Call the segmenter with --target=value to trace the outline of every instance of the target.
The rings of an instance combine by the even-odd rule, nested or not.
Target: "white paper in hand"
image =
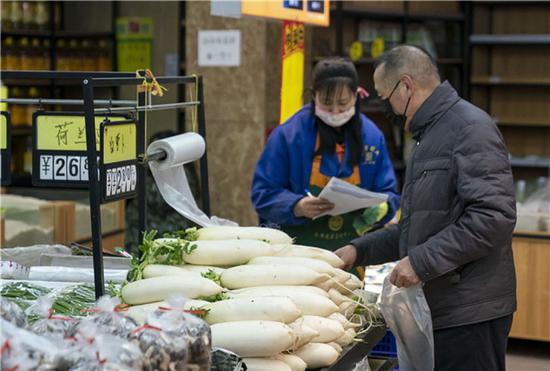
[[[346,182],[338,178],[332,177],[327,185],[323,189],[318,197],[323,198],[335,204],[335,207],[331,210],[321,214],[314,219],[318,218],[325,215],[341,215],[356,210],[380,204],[388,200],[388,195],[381,193],[371,192]]]

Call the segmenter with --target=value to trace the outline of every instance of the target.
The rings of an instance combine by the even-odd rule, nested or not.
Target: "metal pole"
[[[200,170],[201,192],[203,208],[204,213],[210,216],[210,202],[209,195],[208,172],[207,149],[204,153],[200,160]],[[197,98],[200,103],[198,107],[198,127],[199,133],[204,139],[206,141],[205,114],[202,76],[199,76],[197,82],[198,86],[197,91]]]
[[[138,216],[138,241],[141,241],[143,237],[143,233],[145,232],[147,223],[147,208],[146,185],[147,165],[143,166],[137,166],[137,177],[138,181],[137,186]],[[137,143],[136,147],[138,156],[144,156],[146,150],[145,146],[146,138],[146,134],[145,118],[146,112],[140,111],[138,118]],[[138,106],[145,106],[145,92],[140,92],[138,95]],[[141,251],[137,252],[141,255]]]
[[[102,108],[97,108],[93,111],[96,113],[102,114],[118,112],[125,112],[132,111],[136,112],[149,111],[155,111],[169,109],[190,107],[194,106],[199,105],[200,101],[193,101],[189,102],[172,103],[156,105],[148,106],[142,105],[130,107],[124,107]]]
[[[90,80],[84,78],[83,85],[84,110],[85,116],[88,169],[88,185],[90,208],[92,235],[93,257],[94,279],[96,298],[101,297],[104,293],[104,280],[103,259],[100,206],[100,189],[98,179],[98,167],[97,160],[96,139],[95,120],[93,104],[93,86]]]
[[[17,98],[7,98],[5,99],[0,99],[0,103],[18,104],[25,105],[47,104],[70,105],[83,105],[85,104],[84,100],[72,99],[39,99]],[[96,100],[92,103],[95,107],[100,105],[105,106],[115,105],[124,106],[135,104],[135,101],[129,100]]]

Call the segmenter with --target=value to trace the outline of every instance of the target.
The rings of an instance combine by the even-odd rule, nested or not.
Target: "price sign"
[[[107,119],[102,122],[100,128],[100,178],[102,201],[107,202],[134,197],[136,193],[137,177],[137,154],[136,145],[137,141],[136,128],[136,123],[132,120],[128,120],[113,122]]]
[[[83,188],[88,187],[88,161],[86,149],[86,132],[85,119],[83,113],[56,112],[35,112],[33,116],[33,166],[32,177],[33,185],[40,186],[53,186]],[[100,126],[105,117],[103,114],[95,117],[96,148],[99,153]],[[110,120],[117,121],[126,120],[125,116],[110,116]]]
[[[6,111],[2,111],[0,114],[0,168],[0,179],[1,185],[9,185],[11,181],[11,173],[10,169],[11,157],[11,125],[10,114]]]

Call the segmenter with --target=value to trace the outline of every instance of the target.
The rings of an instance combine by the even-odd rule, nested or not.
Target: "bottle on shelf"
[[[45,69],[43,56],[41,43],[39,39],[34,37],[31,41],[31,45],[30,52],[29,52],[31,60],[32,70],[43,70]]]
[[[22,1],[21,4],[21,16],[22,28],[25,30],[32,30],[37,29],[36,18],[36,2],[32,1]]]
[[[11,37],[6,37],[4,40],[3,45],[1,49],[2,63],[2,69],[9,70],[15,70],[20,68],[20,58],[18,50],[16,46],[15,40]]]
[[[72,71],[82,71],[82,50],[78,44],[78,41],[75,39],[71,39],[69,42],[69,64],[70,68],[68,68]]]
[[[25,151],[23,154],[23,172],[28,173],[32,173],[32,138],[33,137],[29,136],[28,137],[24,139],[26,140]]]
[[[2,30],[6,31],[10,31],[12,27],[11,26],[11,10],[12,2],[10,1],[2,1],[0,2],[1,8],[1,15],[0,13],[1,20],[1,24]]]
[[[94,55],[94,48],[93,48],[90,40],[84,39],[81,44],[81,67],[83,71],[96,71],[96,65]]]
[[[109,43],[107,39],[100,39],[97,56],[97,63],[96,63],[98,71],[111,71],[112,69],[111,53]]]
[[[10,14],[10,21],[11,29],[13,30],[17,30],[21,28],[22,22],[22,16],[21,3],[18,1],[11,1]]]
[[[50,40],[46,38],[43,42],[43,45],[41,50],[44,69],[45,70],[52,70],[52,66],[50,48]]]
[[[11,120],[13,126],[21,126],[25,125],[26,115],[26,111],[25,106],[18,104],[9,104],[9,110],[11,114]],[[9,96],[13,98],[23,98],[23,90],[19,87],[15,86],[15,87],[9,89]]]
[[[33,60],[31,55],[32,55],[30,47],[29,39],[27,37],[23,37],[19,40],[20,60],[20,69],[25,70],[32,70],[33,68]]]
[[[36,15],[35,19],[36,21],[37,29],[44,31],[48,30],[48,25],[50,16],[49,5],[46,1],[40,1],[36,2],[36,10],[35,8]]]
[[[56,64],[55,69],[59,71],[70,71],[70,60],[69,53],[65,39],[59,39],[56,43]]]

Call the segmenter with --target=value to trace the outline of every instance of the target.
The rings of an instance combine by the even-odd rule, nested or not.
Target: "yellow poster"
[[[305,29],[303,23],[298,22],[284,21],[283,26],[282,63],[281,98],[280,123],[284,122],[298,110],[302,107],[303,103],[302,97],[303,93],[304,61],[304,35]]]
[[[118,71],[135,71],[139,69],[152,69],[153,41],[153,19],[145,17],[118,17],[116,23],[117,55],[117,67]]]
[[[246,15],[288,20],[321,26],[329,26],[330,20],[330,0],[271,0],[267,1],[251,0],[242,0],[241,5],[241,10],[242,14]]]
[[[127,123],[129,124],[110,125],[106,125],[104,129],[103,160],[105,164],[134,160],[137,158],[136,151],[136,127],[135,123]]]
[[[0,114],[0,149],[6,149],[7,147],[7,118],[4,114]]]
[[[86,151],[86,137],[85,120],[84,116],[79,116],[69,115],[65,116],[57,115],[38,115],[36,118],[36,130],[37,150],[44,150],[75,151]],[[96,140],[96,147],[99,152],[100,130],[100,124],[105,120],[104,116],[95,116]],[[110,121],[120,121],[126,119],[123,117],[110,117]]]

